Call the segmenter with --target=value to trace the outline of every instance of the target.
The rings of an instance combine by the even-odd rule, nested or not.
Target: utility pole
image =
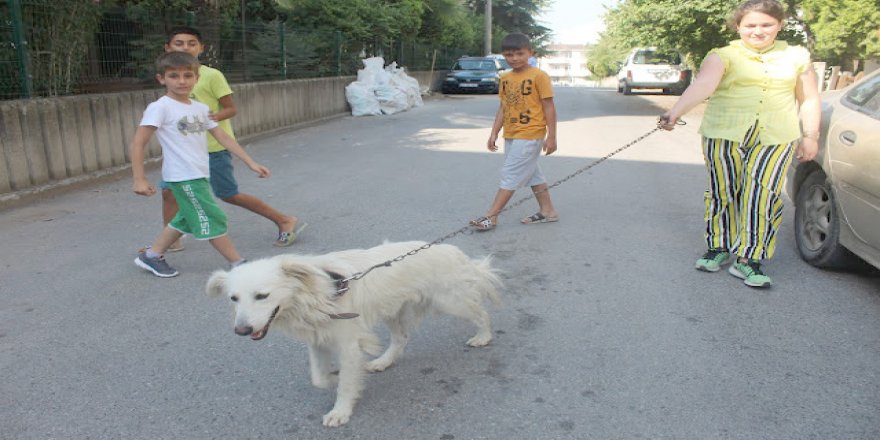
[[[484,55],[488,55],[492,53],[492,0],[486,0],[485,13],[485,36]]]

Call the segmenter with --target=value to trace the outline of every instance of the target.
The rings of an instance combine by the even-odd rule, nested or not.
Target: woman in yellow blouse
[[[799,161],[811,161],[817,154],[821,112],[816,77],[811,65],[809,53],[803,48],[775,40],[784,25],[785,9],[777,0],[748,0],[735,9],[731,22],[741,38],[722,48],[713,49],[703,61],[698,76],[673,107],[659,119],[659,127],[671,131],[680,117],[705,99],[709,99],[700,130],[709,178],[705,198],[706,242],[709,250],[695,263],[698,270],[716,272],[734,255],[736,259],[728,271],[752,287],[769,287],[773,281],[761,271],[761,261],[773,257],[777,231],[782,219],[782,201],[780,194],[785,174],[794,154]]]

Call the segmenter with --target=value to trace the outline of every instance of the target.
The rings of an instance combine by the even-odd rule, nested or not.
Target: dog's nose
[[[245,336],[250,335],[253,331],[253,327],[249,326],[235,326],[234,330],[236,334],[243,336]]]

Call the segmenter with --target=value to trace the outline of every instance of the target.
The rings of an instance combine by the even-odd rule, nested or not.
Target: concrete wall
[[[146,105],[162,96],[163,89],[141,91],[0,102],[0,206],[34,194],[118,172],[130,166],[129,145]],[[346,101],[344,88],[356,77],[334,77],[240,84],[233,85],[234,97],[239,113],[232,121],[237,137],[241,139],[330,117],[348,114],[350,109]],[[441,72],[411,72],[424,89],[430,81],[432,91],[443,76]],[[159,158],[161,151],[154,136],[148,152],[150,158]]]

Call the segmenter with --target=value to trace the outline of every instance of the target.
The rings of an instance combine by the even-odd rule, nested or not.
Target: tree
[[[545,51],[544,47],[549,41],[552,35],[552,30],[538,23],[537,18],[541,11],[550,4],[553,0],[492,0],[493,32],[493,52],[500,52],[500,40],[506,33],[519,32],[529,36],[538,53],[542,55]],[[466,0],[466,4],[470,7],[474,14],[484,18],[486,0]]]
[[[53,96],[71,93],[76,85],[80,83],[82,74],[86,72],[88,65],[82,61],[87,57],[90,42],[100,27],[101,18],[106,6],[92,0],[71,0],[52,5],[51,13],[47,13],[46,5],[38,3],[22,3],[23,12],[26,17],[32,17],[32,22],[28,23],[26,39],[29,44],[30,71],[34,89],[44,96]]]
[[[414,36],[421,27],[421,19],[425,5],[422,0],[278,0],[278,3],[289,16],[289,21],[299,29],[330,30],[339,30],[348,38],[363,40],[377,39],[386,41],[405,35]]]
[[[811,34],[811,48],[816,59],[851,68],[854,61],[880,56],[880,8],[875,0],[804,0],[799,2],[803,22],[807,24]]]
[[[627,49],[638,46],[656,46],[662,49],[677,49],[685,55],[692,67],[697,67],[710,49],[723,46],[738,36],[727,21],[741,0],[623,0],[605,12],[606,28],[593,52],[595,59],[590,61],[590,69],[597,74],[615,71],[615,56],[623,57]],[[854,60],[880,56],[880,11],[875,0],[783,0],[787,8],[786,26],[778,38],[793,44],[805,45],[811,50],[814,59],[846,65]]]
[[[620,47],[655,46],[661,49],[681,51],[693,64],[698,64],[708,51],[715,47],[723,46],[736,36],[729,30],[727,21],[730,13],[740,0],[625,0],[606,13],[606,28],[605,37]]]
[[[481,34],[477,31],[481,28],[479,19],[472,15],[468,9],[462,5],[461,0],[425,0],[425,5],[419,37],[425,41],[430,41],[440,46],[461,48],[468,50],[479,47]]]

